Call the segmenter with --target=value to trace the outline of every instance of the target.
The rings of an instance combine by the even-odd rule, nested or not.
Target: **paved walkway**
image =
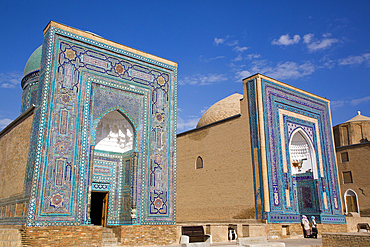
[[[308,246],[313,247],[321,247],[322,245],[322,238],[315,239],[311,238],[298,238],[296,239],[285,239],[273,240],[269,240],[269,242],[284,242],[286,247],[293,247],[297,246],[304,247]]]
[[[293,239],[284,239],[268,240],[268,242],[281,242],[285,243],[285,246],[288,247],[293,247],[297,246],[302,247],[322,247],[322,239],[320,238],[316,239],[304,238],[297,238]],[[228,242],[226,243],[214,243],[210,246],[221,247],[228,247],[237,246],[235,242]]]
[[[297,247],[295,246],[304,247],[322,247],[322,239],[320,238],[316,239],[306,238],[296,238],[292,239],[284,239],[268,240],[268,242],[281,242],[285,243],[285,246],[288,247]],[[226,242],[224,243],[215,243],[211,244],[211,246],[220,247],[228,247],[239,246],[235,243],[237,242]],[[173,245],[170,247],[179,247],[182,245]],[[161,246],[156,246],[159,247]]]

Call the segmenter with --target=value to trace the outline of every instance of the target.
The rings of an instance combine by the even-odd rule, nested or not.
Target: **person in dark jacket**
[[[317,228],[317,224],[315,220],[315,216],[312,216],[311,219],[311,224],[312,232],[311,237],[313,238],[317,238],[318,232]]]

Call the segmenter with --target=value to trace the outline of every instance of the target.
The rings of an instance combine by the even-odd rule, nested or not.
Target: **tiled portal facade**
[[[106,192],[109,196],[108,204],[107,225],[137,224],[142,225],[157,224],[176,224],[176,132],[177,64],[173,62],[117,44],[90,33],[71,28],[51,21],[44,31],[40,69],[24,76],[23,83],[22,113],[34,104],[31,134],[23,193],[19,200],[14,199],[15,206],[21,201],[28,206],[27,214],[16,220],[10,216],[0,218],[1,224],[27,224],[27,226],[70,226],[91,224],[90,212],[91,192]],[[101,120],[113,114],[122,118],[123,125],[101,123]],[[1,209],[8,208],[4,199],[0,199]],[[110,150],[103,147],[109,144],[109,139],[114,148]],[[101,145],[100,140],[105,139],[105,144]]]
[[[346,220],[342,213],[342,207],[338,182],[337,169],[331,124],[331,119],[328,100],[306,92],[261,75],[257,75],[243,80],[248,90],[251,136],[251,141],[253,157],[256,204],[260,206],[265,219],[271,223],[299,223],[301,214],[315,215],[320,223],[345,224]],[[293,136],[299,132],[303,143],[294,143]],[[304,161],[311,164],[310,169],[301,170],[305,165]],[[294,160],[301,155],[300,164]],[[298,146],[300,153],[295,150]]]

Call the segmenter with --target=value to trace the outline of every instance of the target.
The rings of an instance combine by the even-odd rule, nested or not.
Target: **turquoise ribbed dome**
[[[40,69],[41,61],[42,49],[42,45],[36,49],[31,55],[28,60],[24,69],[23,76],[23,77],[32,72],[36,71]]]

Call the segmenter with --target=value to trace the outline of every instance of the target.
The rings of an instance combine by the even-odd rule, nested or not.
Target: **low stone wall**
[[[256,223],[255,221],[252,223],[237,221],[231,221],[227,223],[219,222],[221,223],[211,223],[203,222],[205,223],[194,222],[182,223],[178,224],[178,234],[181,234],[182,226],[202,226],[205,234],[208,234],[212,236],[212,240],[214,243],[221,242],[228,242],[228,228],[231,227],[236,231],[238,238],[245,237],[253,237],[262,236],[267,237],[267,224],[263,223]]]
[[[370,246],[370,234],[368,233],[323,233],[322,236],[322,246],[335,247],[339,246],[343,247],[362,246]]]
[[[290,238],[291,237],[303,236],[303,233],[302,228],[300,224],[284,224],[286,225],[280,224],[268,224],[267,234],[267,238],[271,240],[272,239]]]
[[[179,239],[178,230],[176,225],[129,225],[123,226],[111,227],[119,241],[123,245],[132,246],[136,246],[165,245],[171,245],[178,244]]]
[[[20,230],[22,241],[22,246],[54,246],[62,247],[77,246],[101,246],[102,238],[102,232],[103,228],[98,226],[51,226],[49,227],[22,227]]]
[[[301,237],[303,236],[303,230],[301,224],[268,224],[268,239],[278,239],[282,238]],[[343,232],[347,232],[347,225],[345,224],[318,224],[317,227],[319,234],[326,232],[332,233]]]
[[[358,232],[357,224],[360,223],[368,223],[370,226],[370,217],[346,217],[347,223],[347,232]]]
[[[336,233],[347,232],[347,224],[318,224],[317,226],[319,233]]]

